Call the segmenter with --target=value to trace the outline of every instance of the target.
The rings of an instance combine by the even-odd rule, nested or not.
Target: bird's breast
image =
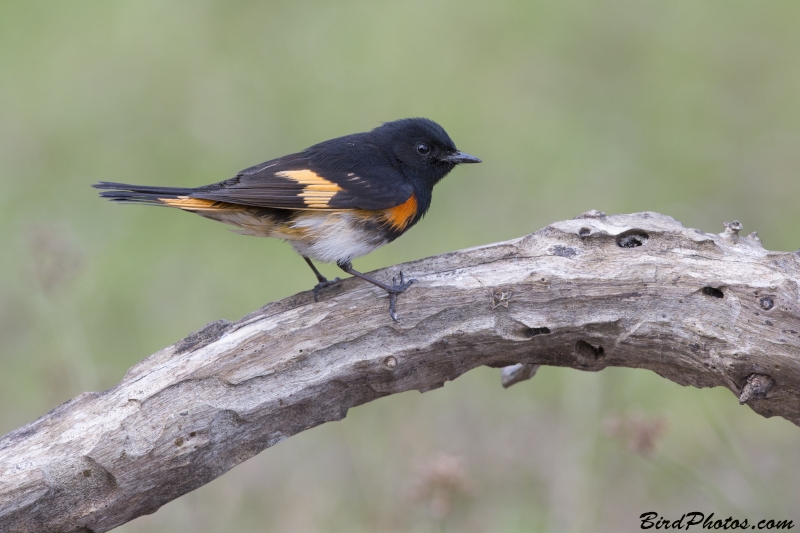
[[[418,204],[416,196],[412,193],[408,200],[398,206],[383,210],[383,216],[387,223],[392,229],[401,233],[406,230],[416,217],[418,210]]]

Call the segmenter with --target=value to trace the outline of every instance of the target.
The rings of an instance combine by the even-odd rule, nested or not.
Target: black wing
[[[402,174],[388,162],[379,149],[372,144],[345,137],[317,145],[299,153],[286,156],[245,169],[231,179],[212,185],[196,189],[188,196],[204,199],[258,207],[288,209],[319,209],[323,210],[352,209],[378,210],[391,208],[402,204],[411,197],[413,190]]]

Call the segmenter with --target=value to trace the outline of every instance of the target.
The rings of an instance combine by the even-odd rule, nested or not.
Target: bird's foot
[[[399,273],[399,283],[397,276],[392,278],[392,285],[388,286],[387,291],[388,292],[395,295],[400,294],[406,290],[409,286],[417,281],[416,279],[410,279],[407,281],[404,280],[404,276],[401,270]]]
[[[390,304],[389,314],[393,321],[398,322],[396,311],[396,303],[397,295],[402,293],[412,284],[417,281],[414,279],[409,279],[408,281],[404,281],[404,277],[402,271],[399,274],[399,284],[397,277],[393,277],[392,285],[387,287],[386,289],[389,294]]]
[[[341,280],[338,276],[332,280],[328,280],[327,278],[321,277],[318,284],[314,286],[313,291],[313,295],[315,302],[319,302],[319,295],[321,290]]]

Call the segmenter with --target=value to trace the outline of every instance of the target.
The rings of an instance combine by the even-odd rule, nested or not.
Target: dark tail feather
[[[173,199],[191,194],[195,189],[188,188],[166,187],[134,185],[110,182],[99,182],[92,185],[95,188],[103,190],[100,194],[101,197],[120,203],[131,203],[166,206],[167,204],[161,201],[163,199]]]

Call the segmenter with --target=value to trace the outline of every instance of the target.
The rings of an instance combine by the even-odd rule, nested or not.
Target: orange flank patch
[[[394,229],[401,230],[405,229],[417,213],[418,204],[415,195],[412,193],[408,200],[397,206],[383,211],[384,212],[386,220]]]
[[[307,207],[311,208],[322,209],[329,208],[329,202],[337,192],[342,191],[341,187],[310,170],[304,169],[277,172],[275,175],[289,179],[303,186],[303,190],[298,196],[302,198]]]
[[[205,199],[194,198],[187,196],[181,196],[177,198],[159,198],[159,201],[168,206],[193,211],[208,211],[226,209],[234,208],[234,205],[223,202],[219,202]]]

